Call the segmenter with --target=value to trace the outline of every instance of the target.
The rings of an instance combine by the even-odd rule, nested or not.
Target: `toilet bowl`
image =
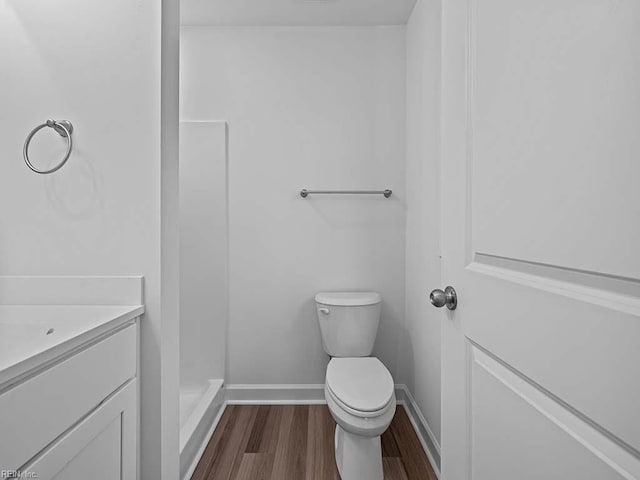
[[[337,467],[342,480],[383,480],[381,435],[390,425],[396,411],[396,403],[393,378],[382,362],[371,356],[380,318],[382,297],[377,292],[331,292],[316,294],[317,312],[321,330],[324,350],[332,357],[326,370],[325,397],[329,410],[337,424],[335,434],[335,452]]]
[[[335,438],[336,463],[342,480],[356,480],[360,479],[383,480],[381,441],[380,436],[390,425],[396,410],[396,401],[392,377],[383,364],[375,357],[362,357],[360,358],[335,358],[330,361],[326,371],[325,396],[330,412],[337,424]]]

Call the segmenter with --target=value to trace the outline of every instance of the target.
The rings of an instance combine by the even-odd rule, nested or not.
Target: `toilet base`
[[[381,443],[381,436],[366,437],[350,433],[346,431],[338,425],[336,425],[335,436],[335,454],[337,467],[342,480],[383,480],[383,473]]]

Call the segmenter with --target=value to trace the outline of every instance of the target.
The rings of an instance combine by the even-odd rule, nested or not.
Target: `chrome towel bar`
[[[335,194],[338,195],[380,195],[384,195],[385,198],[390,198],[392,194],[392,190],[388,189],[380,191],[376,190],[311,190],[303,189],[300,191],[300,195],[302,198],[306,198],[310,195],[324,194],[331,195]]]

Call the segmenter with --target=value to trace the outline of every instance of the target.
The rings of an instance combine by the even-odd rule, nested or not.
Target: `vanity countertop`
[[[0,391],[26,373],[41,366],[94,339],[131,321],[144,313],[144,306],[92,305],[0,305]]]

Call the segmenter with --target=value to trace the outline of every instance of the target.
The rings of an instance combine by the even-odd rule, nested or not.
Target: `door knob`
[[[430,295],[430,300],[433,305],[438,308],[445,306],[450,310],[455,310],[457,307],[457,294],[454,288],[448,285],[444,291],[439,289],[433,290]]]

